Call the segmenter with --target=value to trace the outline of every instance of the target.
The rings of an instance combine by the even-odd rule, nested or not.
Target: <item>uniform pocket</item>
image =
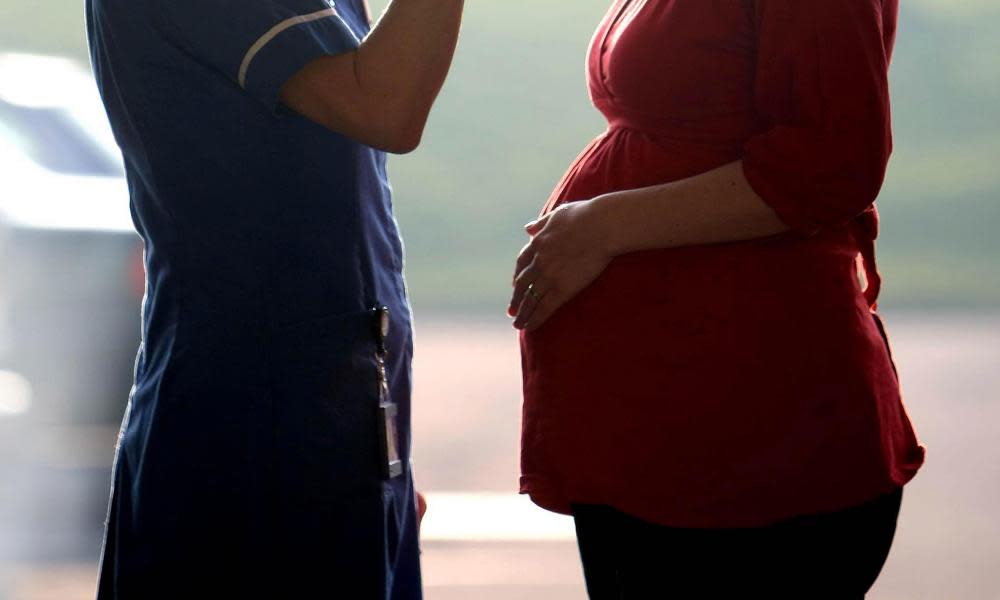
[[[284,491],[303,503],[324,502],[356,491],[381,489],[381,457],[378,432],[378,387],[374,335],[368,310],[311,320],[278,330],[274,333],[273,354],[274,426],[279,483]]]

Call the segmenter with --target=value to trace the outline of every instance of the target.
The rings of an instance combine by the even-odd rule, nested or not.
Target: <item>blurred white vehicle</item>
[[[132,225],[120,154],[113,140],[93,78],[86,69],[66,59],[0,53],[0,419],[17,415],[38,423],[65,424],[110,424],[119,420],[126,401],[139,334],[139,307],[143,286],[141,242]]]

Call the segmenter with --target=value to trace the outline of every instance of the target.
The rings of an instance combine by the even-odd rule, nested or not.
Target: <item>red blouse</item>
[[[894,368],[874,305],[880,281],[873,264],[877,216],[872,204],[881,186],[891,147],[887,69],[894,38],[898,0],[616,0],[594,39],[587,66],[591,97],[610,125],[576,160],[545,207],[546,212],[565,202],[687,178],[742,158],[749,183],[793,230],[788,233],[746,242],[648,251],[617,257],[597,281],[561,308],[544,326],[521,337],[524,386],[521,490],[546,509],[567,513],[572,502],[607,504],[651,522],[684,527],[736,527],[764,525],[796,515],[830,511],[864,502],[910,481],[925,457],[902,405]]]

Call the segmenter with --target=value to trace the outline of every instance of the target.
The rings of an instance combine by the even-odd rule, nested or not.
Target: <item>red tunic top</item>
[[[873,262],[877,217],[872,202],[880,189],[891,148],[887,72],[894,36],[898,0],[616,0],[593,40],[588,69],[591,97],[610,125],[576,160],[546,206],[687,178],[742,158],[750,185],[794,230],[754,241],[639,252],[616,258],[598,280],[565,305],[542,327],[521,337],[524,384],[521,490],[543,507],[566,514],[573,502],[607,504],[651,522],[684,527],[736,527],[765,525],[791,516],[842,509],[891,491],[913,477],[925,457],[901,403],[898,382],[874,307],[879,281]],[[860,282],[858,265],[863,263],[867,288]]]

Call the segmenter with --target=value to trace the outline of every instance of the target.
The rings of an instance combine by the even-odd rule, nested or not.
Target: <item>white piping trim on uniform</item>
[[[252,61],[262,48],[280,33],[291,27],[330,16],[336,15],[335,8],[332,7],[308,14],[289,18],[277,24],[260,37],[249,49],[245,55],[240,66],[238,74],[238,82],[241,88],[245,89],[247,72]]]

